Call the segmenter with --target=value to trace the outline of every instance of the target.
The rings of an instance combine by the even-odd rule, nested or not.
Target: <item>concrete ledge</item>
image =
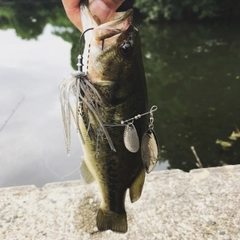
[[[240,239],[240,165],[193,170],[188,173],[177,170],[155,172],[148,175],[146,181],[141,199],[132,205],[127,196],[126,205],[129,229],[126,234],[118,234],[111,231],[98,232],[95,223],[96,214],[100,200],[100,195],[96,184],[84,185],[79,181],[52,183],[46,184],[43,188],[39,189],[32,185],[0,189],[0,239],[14,240],[29,239],[77,240],[92,239],[145,239],[158,239],[195,240],[208,239],[219,240],[223,239],[234,240]]]

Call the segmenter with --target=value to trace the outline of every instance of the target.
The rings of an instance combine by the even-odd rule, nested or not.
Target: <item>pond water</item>
[[[57,181],[79,179],[79,174],[78,170],[83,153],[78,138],[73,129],[71,155],[67,156],[65,148],[58,87],[61,80],[74,70],[78,53],[79,31],[74,28],[66,17],[60,1],[1,1],[0,6],[0,164],[0,187],[29,184],[41,186],[48,182]],[[149,105],[157,104],[158,110],[155,115],[155,129],[158,136],[161,149],[161,157],[157,166],[156,170],[178,168],[188,171],[196,167],[196,158],[190,148],[193,145],[203,167],[240,163],[240,141],[228,139],[233,131],[237,132],[240,127],[240,38],[239,25],[215,23],[202,24],[178,23],[154,25],[136,21],[142,38],[142,48],[147,79],[149,98]],[[226,147],[216,144],[216,140],[229,142],[230,146]]]

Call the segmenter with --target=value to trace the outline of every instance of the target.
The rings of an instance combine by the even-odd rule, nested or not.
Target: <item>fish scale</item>
[[[139,33],[132,23],[133,10],[114,14],[108,22],[100,25],[92,15],[86,5],[81,5],[81,12],[82,22],[85,39],[85,47],[83,57],[83,70],[86,74],[84,78],[80,71],[78,79],[77,74],[64,80],[60,87],[60,93],[66,137],[69,149],[70,139],[69,127],[70,123],[69,115],[71,112],[76,125],[79,130],[80,137],[84,153],[84,158],[80,170],[82,176],[87,183],[97,180],[102,197],[102,201],[96,219],[97,226],[100,231],[109,230],[124,233],[128,228],[125,207],[125,198],[127,189],[129,189],[130,201],[135,202],[140,198],[145,180],[145,169],[149,159],[157,154],[151,152],[147,146],[141,146],[144,133],[149,130],[147,112],[147,93],[145,75],[142,59]],[[69,98],[69,91],[74,93],[77,101],[76,106],[71,106]],[[143,160],[140,148],[147,151]],[[127,119],[133,119],[131,123],[121,124]],[[76,89],[76,80],[78,89],[72,92],[71,88]],[[144,140],[147,145],[152,141]],[[79,112],[78,106],[82,106]],[[82,58],[78,56],[79,62]],[[77,111],[72,110],[77,107]]]

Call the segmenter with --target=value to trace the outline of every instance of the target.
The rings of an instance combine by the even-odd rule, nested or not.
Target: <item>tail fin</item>
[[[104,231],[109,229],[113,231],[123,233],[127,232],[127,227],[128,229],[127,222],[127,218],[125,210],[123,213],[109,212],[105,212],[100,208],[97,215],[97,226],[99,230],[100,231]]]

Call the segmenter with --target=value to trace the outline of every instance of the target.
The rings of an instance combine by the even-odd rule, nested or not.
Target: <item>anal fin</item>
[[[128,227],[127,224],[127,218],[125,210],[123,213],[118,213],[110,211],[105,211],[100,208],[97,215],[97,226],[99,230],[100,231],[104,231],[109,229],[115,232],[123,233],[127,232]]]
[[[81,176],[85,183],[89,184],[95,181],[95,180],[92,174],[86,164],[84,160],[83,160],[80,167],[80,172]]]
[[[132,184],[129,189],[130,198],[132,203],[136,201],[140,198],[142,191],[145,178],[145,173],[144,169],[141,169],[140,173],[138,174],[136,178]]]

